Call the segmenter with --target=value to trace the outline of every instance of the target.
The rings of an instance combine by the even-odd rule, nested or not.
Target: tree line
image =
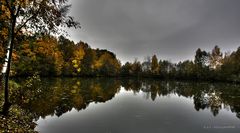
[[[30,36],[21,36],[13,52],[13,61],[11,71],[11,76],[23,76],[32,75],[37,72],[40,76],[116,76],[149,77],[168,79],[204,80],[211,80],[240,82],[240,48],[233,52],[224,54],[218,46],[216,46],[210,51],[206,51],[198,48],[195,53],[195,57],[193,61],[189,60],[181,61],[177,63],[172,63],[167,60],[159,60],[157,56],[147,57],[143,62],[136,60],[133,62],[126,62],[123,66],[114,53],[107,50],[95,49],[91,48],[88,44],[82,41],[75,43],[63,36],[56,37],[49,35],[41,35],[40,37]],[[3,63],[5,53],[4,48],[4,41],[1,41],[0,50],[0,59]]]
[[[17,44],[13,52],[13,61],[11,69],[11,76],[24,76],[33,75],[35,72],[42,76],[115,76],[120,74],[121,64],[119,60],[117,59],[115,54],[111,52],[106,50],[96,49],[92,49],[88,44],[81,41],[76,44],[63,36],[57,38],[53,36],[49,35],[44,35],[40,37],[26,36],[22,36],[22,41]],[[1,61],[3,61],[5,55],[3,50],[1,50],[0,53],[1,57]],[[0,49],[4,48],[2,46]]]
[[[199,48],[195,51],[195,57],[193,61],[189,60],[181,61],[177,63],[172,63],[167,60],[158,60],[157,56],[153,55],[152,57],[148,57],[142,62],[136,60],[133,62],[126,62],[121,68],[121,75],[124,76],[150,77],[154,77],[166,79],[171,79],[198,80],[223,81],[240,82],[240,47],[235,51],[231,53],[227,53],[223,54],[220,48],[216,45],[211,51],[207,52]]]
[[[56,37],[44,34],[40,36],[26,36],[26,35],[18,37],[18,45],[16,45],[13,51],[13,61],[11,71],[11,76],[27,76],[36,73],[42,76],[102,76],[145,77],[150,77],[166,79],[175,79],[198,80],[227,81],[240,82],[240,48],[239,48],[231,53],[223,53],[217,45],[210,51],[206,51],[199,48],[196,51],[194,60],[187,60],[176,63],[172,63],[167,60],[159,60],[157,56],[147,57],[142,62],[137,60],[133,62],[127,62],[122,65],[120,61],[113,52],[107,51],[109,50],[95,49],[91,48],[88,44],[82,41],[75,43],[63,36]],[[0,41],[0,60],[3,62],[6,50],[4,50],[4,41]]]

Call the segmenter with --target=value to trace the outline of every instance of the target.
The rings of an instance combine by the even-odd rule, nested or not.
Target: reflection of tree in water
[[[156,99],[157,95],[160,96],[165,96],[171,94],[175,94],[179,96],[183,96],[187,98],[193,98],[194,103],[194,107],[197,111],[206,109],[210,109],[213,115],[216,117],[221,109],[229,107],[233,113],[234,112],[235,112],[237,117],[240,118],[240,90],[238,85],[220,83],[216,84],[206,83],[184,82],[176,82],[172,81],[172,82],[152,80],[148,79],[149,80],[138,80],[138,82],[135,82],[131,80],[122,81],[122,86],[128,89],[125,90],[132,90],[138,92],[140,90],[146,93],[146,99],[150,99],[150,96],[153,101]],[[136,86],[140,86],[139,88],[135,88]]]
[[[143,84],[142,86],[142,81],[138,79],[123,79],[122,81],[121,79],[121,84],[124,88],[125,90],[130,91],[131,90],[135,93],[139,93],[139,92],[142,88]]]
[[[44,118],[45,116],[50,115],[54,115],[60,116],[64,113],[68,111],[71,111],[73,107],[74,108],[79,111],[86,108],[91,102],[104,102],[113,98],[118,91],[119,93],[120,87],[120,85],[118,80],[110,79],[94,79],[88,78],[90,79],[55,79],[43,81],[43,86],[38,86],[42,88],[42,93],[36,98],[28,103],[22,103],[22,107],[31,111],[31,112],[35,112],[36,117],[34,118],[38,119],[40,116]]]
[[[191,82],[183,82],[165,81],[146,79],[127,79],[117,80],[112,78],[108,79],[104,78],[97,78],[71,79],[65,78],[67,79],[46,79],[43,83],[39,88],[41,88],[41,93],[37,97],[30,101],[26,103],[22,103],[22,107],[27,109],[36,114],[36,120],[40,116],[44,118],[45,116],[50,115],[55,115],[60,116],[64,113],[71,110],[74,108],[79,111],[86,108],[91,102],[104,102],[109,100],[113,98],[115,94],[119,92],[121,86],[126,90],[135,93],[144,92],[147,99],[151,99],[153,102],[158,97],[166,96],[172,94],[188,98],[192,98],[194,103],[194,107],[197,111],[206,109],[210,109],[214,116],[218,115],[219,111],[224,108],[229,108],[233,112],[235,112],[237,117],[240,118],[240,90],[238,85],[224,84],[197,83]]]

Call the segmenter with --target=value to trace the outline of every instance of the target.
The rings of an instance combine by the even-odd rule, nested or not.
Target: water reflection
[[[72,110],[73,108],[79,111],[87,108],[89,104],[93,102],[97,103],[101,102],[105,102],[112,99],[120,90],[121,86],[127,91],[132,91],[135,95],[142,91],[145,95],[145,98],[154,101],[158,97],[167,96],[173,94],[177,96],[181,96],[186,98],[193,99],[194,107],[196,111],[208,109],[210,110],[213,116],[217,116],[222,108],[223,109],[228,110],[236,114],[236,117],[240,118],[240,87],[237,85],[222,83],[215,84],[205,83],[183,82],[172,82],[152,80],[120,79],[111,79],[102,78],[94,79],[90,78],[88,79],[70,78],[66,78],[62,79],[58,78],[59,79],[43,79],[41,84],[38,89],[41,93],[32,100],[28,102],[22,102],[21,106],[29,111],[34,112],[36,121],[40,117],[44,118],[49,115],[54,116],[52,115],[60,116],[65,113]]]
[[[209,83],[181,82],[153,80],[147,79],[125,79],[103,78],[55,78],[51,79],[42,79],[42,82],[33,89],[37,91],[33,97],[29,93],[30,98],[24,98],[29,94],[19,97],[24,99],[17,101],[22,108],[33,113],[38,125],[36,130],[43,132],[84,132],[88,133],[103,132],[136,132],[140,133],[157,132],[166,132],[170,133],[181,132],[199,132],[197,133],[207,132],[211,133],[218,132],[237,132],[240,128],[240,101],[240,86],[232,84],[220,83],[213,84]]]
[[[235,112],[237,117],[240,118],[240,86],[231,84],[221,83],[214,84],[206,83],[184,82],[168,82],[164,81],[148,80],[139,81],[140,80],[127,80],[122,82],[122,86],[127,90],[133,90],[137,94],[140,90],[146,93],[147,95],[146,99],[149,99],[150,96],[153,101],[155,100],[157,96],[165,96],[171,94],[175,94],[179,96],[183,96],[187,98],[193,98],[194,103],[194,107],[196,111],[207,109],[211,108],[210,109],[213,115],[216,116],[219,112],[219,110],[224,109],[229,109],[233,112]]]
[[[55,115],[60,116],[66,112],[70,111],[74,108],[79,111],[86,108],[92,102],[104,102],[113,98],[115,94],[119,91],[120,87],[120,82],[112,79],[82,79],[80,80],[75,78],[67,79],[69,78],[62,79],[42,79],[42,83],[39,87],[40,92],[37,97],[27,103],[21,103],[22,107],[31,111],[35,113],[37,119],[40,117],[46,118],[44,117],[50,115]]]

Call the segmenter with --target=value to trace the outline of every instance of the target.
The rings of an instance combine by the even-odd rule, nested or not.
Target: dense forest
[[[150,77],[166,79],[204,80],[240,82],[240,48],[239,48],[231,53],[223,53],[217,45],[209,52],[200,49],[196,49],[194,61],[188,60],[177,63],[172,63],[167,60],[159,60],[155,54],[151,57],[146,57],[144,61],[138,61],[137,59],[133,62],[127,62],[121,66],[121,62],[117,58],[115,54],[107,50],[95,49],[91,48],[88,44],[82,41],[75,43],[63,36],[56,37],[49,35],[40,35],[36,36],[20,36],[17,38],[18,43],[13,52],[13,61],[11,71],[11,76],[28,76],[37,73],[42,76],[113,76]],[[1,63],[3,61],[5,53],[4,46],[4,41],[1,41],[0,54]]]
[[[15,48],[13,55],[13,60],[11,72],[11,76],[22,76],[32,75],[36,72],[42,76],[95,76],[105,75],[112,76],[119,75],[121,65],[119,60],[117,60],[116,55],[106,50],[92,49],[88,44],[81,41],[76,44],[68,39],[62,36],[58,38],[49,35],[45,35],[40,38],[22,36],[22,41],[18,43]],[[1,50],[1,59],[3,62],[4,56],[4,52],[5,51]],[[3,46],[3,44],[0,45]],[[3,49],[3,47],[0,48]]]
[[[115,54],[107,50],[95,49],[91,48],[88,44],[82,41],[75,43],[63,36],[55,36],[59,30],[59,26],[72,27],[79,28],[79,23],[74,21],[72,17],[67,15],[70,6],[69,6],[63,1],[59,1],[59,3],[48,1],[43,1],[39,3],[35,1],[30,1],[40,6],[38,8],[32,7],[27,7],[24,3],[12,3],[13,8],[9,8],[9,3],[0,2],[2,6],[0,10],[0,69],[2,69],[5,59],[6,53],[10,50],[11,59],[7,60],[7,62],[12,62],[10,72],[11,76],[29,76],[37,73],[42,76],[122,76],[145,77],[150,77],[168,79],[214,80],[240,82],[240,48],[239,48],[231,53],[223,53],[217,45],[210,52],[200,49],[200,48],[196,50],[194,60],[188,60],[177,63],[172,63],[167,60],[159,60],[157,56],[148,57],[143,61],[126,62],[125,64],[121,64],[120,60],[118,60]],[[22,18],[23,23],[16,23],[18,17]],[[12,25],[15,32],[11,34],[10,29],[10,25]],[[44,10],[43,14],[37,10]],[[17,13],[15,10],[18,7],[15,5],[19,5]],[[58,4],[62,8],[56,8]],[[33,13],[31,18],[29,14]]]

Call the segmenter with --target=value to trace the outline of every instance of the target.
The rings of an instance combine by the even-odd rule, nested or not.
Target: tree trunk
[[[5,62],[3,66],[2,71],[3,80],[5,80],[4,85],[4,96],[5,104],[9,103],[9,89],[8,85],[9,81],[10,71],[12,56],[14,41],[15,33],[14,33],[16,21],[16,17],[13,17],[9,30],[9,37],[7,49],[7,54],[5,60]]]

